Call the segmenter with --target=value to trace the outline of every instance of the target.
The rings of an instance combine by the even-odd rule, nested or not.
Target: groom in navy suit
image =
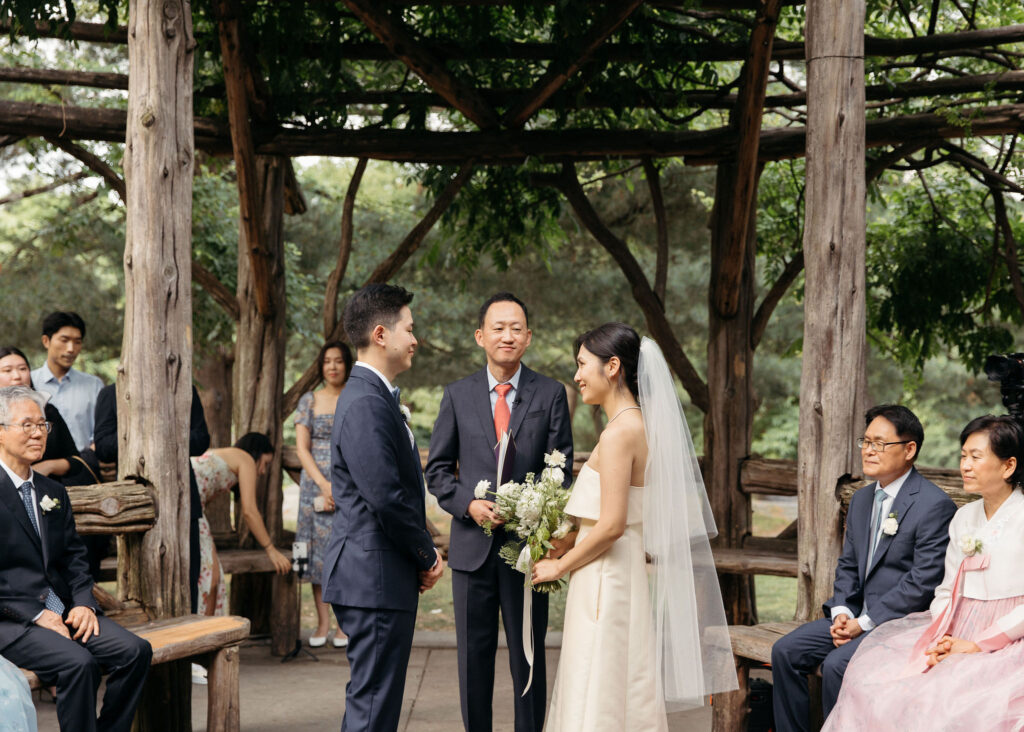
[[[851,500],[847,517],[844,547],[837,566],[833,597],[822,606],[826,617],[807,623],[776,642],[772,650],[773,702],[776,731],[787,732],[809,729],[809,703],[807,678],[820,664],[822,677],[822,706],[826,718],[836,703],[846,667],[863,638],[878,624],[927,609],[943,576],[949,523],[956,509],[948,495],[913,468],[925,436],[917,416],[904,406],[882,404],[867,411],[864,437],[859,440],[864,474],[876,482],[857,491]]]
[[[532,615],[534,662],[531,689],[523,696],[530,670],[524,654],[523,633],[524,575],[510,568],[497,552],[509,537],[498,527],[490,537],[481,528],[484,523],[500,526],[492,500],[475,498],[474,489],[479,480],[489,480],[493,491],[497,486],[495,445],[502,431],[512,436],[502,480],[522,481],[527,473],[542,471],[544,454],[558,449],[566,456],[567,467],[572,465],[572,433],[564,385],[529,369],[520,362],[532,336],[525,304],[508,291],[489,297],[480,310],[476,340],[486,353],[487,367],[446,387],[432,435],[427,466],[428,488],[452,518],[449,557],[456,628],[460,694],[464,727],[470,732],[490,732],[499,610],[505,627],[514,692],[516,732],[541,731],[546,707],[544,640],[547,626],[548,597],[543,593],[532,593]],[[566,468],[566,481],[571,480],[571,470]]]
[[[50,425],[43,415],[46,397],[22,385],[0,389],[0,653],[14,664],[34,671],[44,683],[57,685],[57,715],[61,730],[80,732],[129,732],[153,654],[149,643],[102,616],[92,594],[93,582],[88,570],[86,549],[77,533],[67,492],[62,485],[32,471],[31,465],[42,457]],[[101,715],[96,717],[96,696],[103,670],[109,672]]]
[[[399,287],[374,283],[351,295],[343,314],[348,337],[357,349],[358,358],[337,404],[331,440],[332,461],[331,476],[333,498],[337,508],[324,564],[323,598],[333,606],[339,625],[349,639],[347,654],[351,668],[341,732],[386,732],[398,728],[419,594],[434,585],[443,573],[443,562],[426,528],[424,483],[415,439],[401,412],[398,389],[391,384],[396,376],[410,368],[417,341],[413,333],[412,294]]]

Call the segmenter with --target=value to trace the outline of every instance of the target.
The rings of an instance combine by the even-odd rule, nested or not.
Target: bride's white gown
[[[649,590],[643,539],[643,487],[630,487],[626,532],[601,556],[572,572],[569,582],[561,651],[550,707],[546,717],[545,732],[610,732],[667,731],[666,709],[659,695],[653,660],[654,654]],[[600,479],[598,473],[585,464],[576,481],[565,512],[582,520],[577,542],[583,541],[597,520],[600,510]]]

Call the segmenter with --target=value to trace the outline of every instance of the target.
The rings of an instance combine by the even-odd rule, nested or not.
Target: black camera
[[[986,361],[984,369],[990,381],[999,382],[1003,403],[1014,418],[1024,425],[1024,353],[1009,354],[989,356]]]

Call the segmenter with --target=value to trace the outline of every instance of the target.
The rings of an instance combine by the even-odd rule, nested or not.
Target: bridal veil
[[[652,562],[650,577],[655,653],[665,703],[670,708],[703,705],[705,695],[738,689],[738,685],[720,588],[709,540],[718,535],[688,427],[675,391],[674,381],[659,346],[646,336],[641,343],[638,374],[640,403],[648,445],[643,523],[644,547]]]

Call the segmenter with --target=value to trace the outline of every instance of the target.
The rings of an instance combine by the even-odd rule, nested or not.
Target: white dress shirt
[[[31,376],[35,389],[50,396],[50,402],[57,408],[68,427],[79,451],[85,450],[92,444],[95,419],[95,408],[97,395],[104,385],[101,379],[93,375],[82,372],[72,368],[60,379],[53,375],[46,362],[41,367],[32,371]]]
[[[887,495],[881,505],[881,516],[887,516],[902,486],[911,472],[912,468],[881,489]],[[856,619],[862,631],[868,631],[874,628],[875,624],[867,613],[863,613]],[[836,606],[831,609],[831,618],[833,622],[838,615],[844,614],[852,618],[853,612],[845,606]],[[877,515],[873,506],[872,513],[870,519],[870,526],[874,527]],[[873,541],[877,538],[880,543],[880,537],[871,537]],[[869,548],[869,556],[874,555]],[[875,490],[879,487],[876,481]]]

